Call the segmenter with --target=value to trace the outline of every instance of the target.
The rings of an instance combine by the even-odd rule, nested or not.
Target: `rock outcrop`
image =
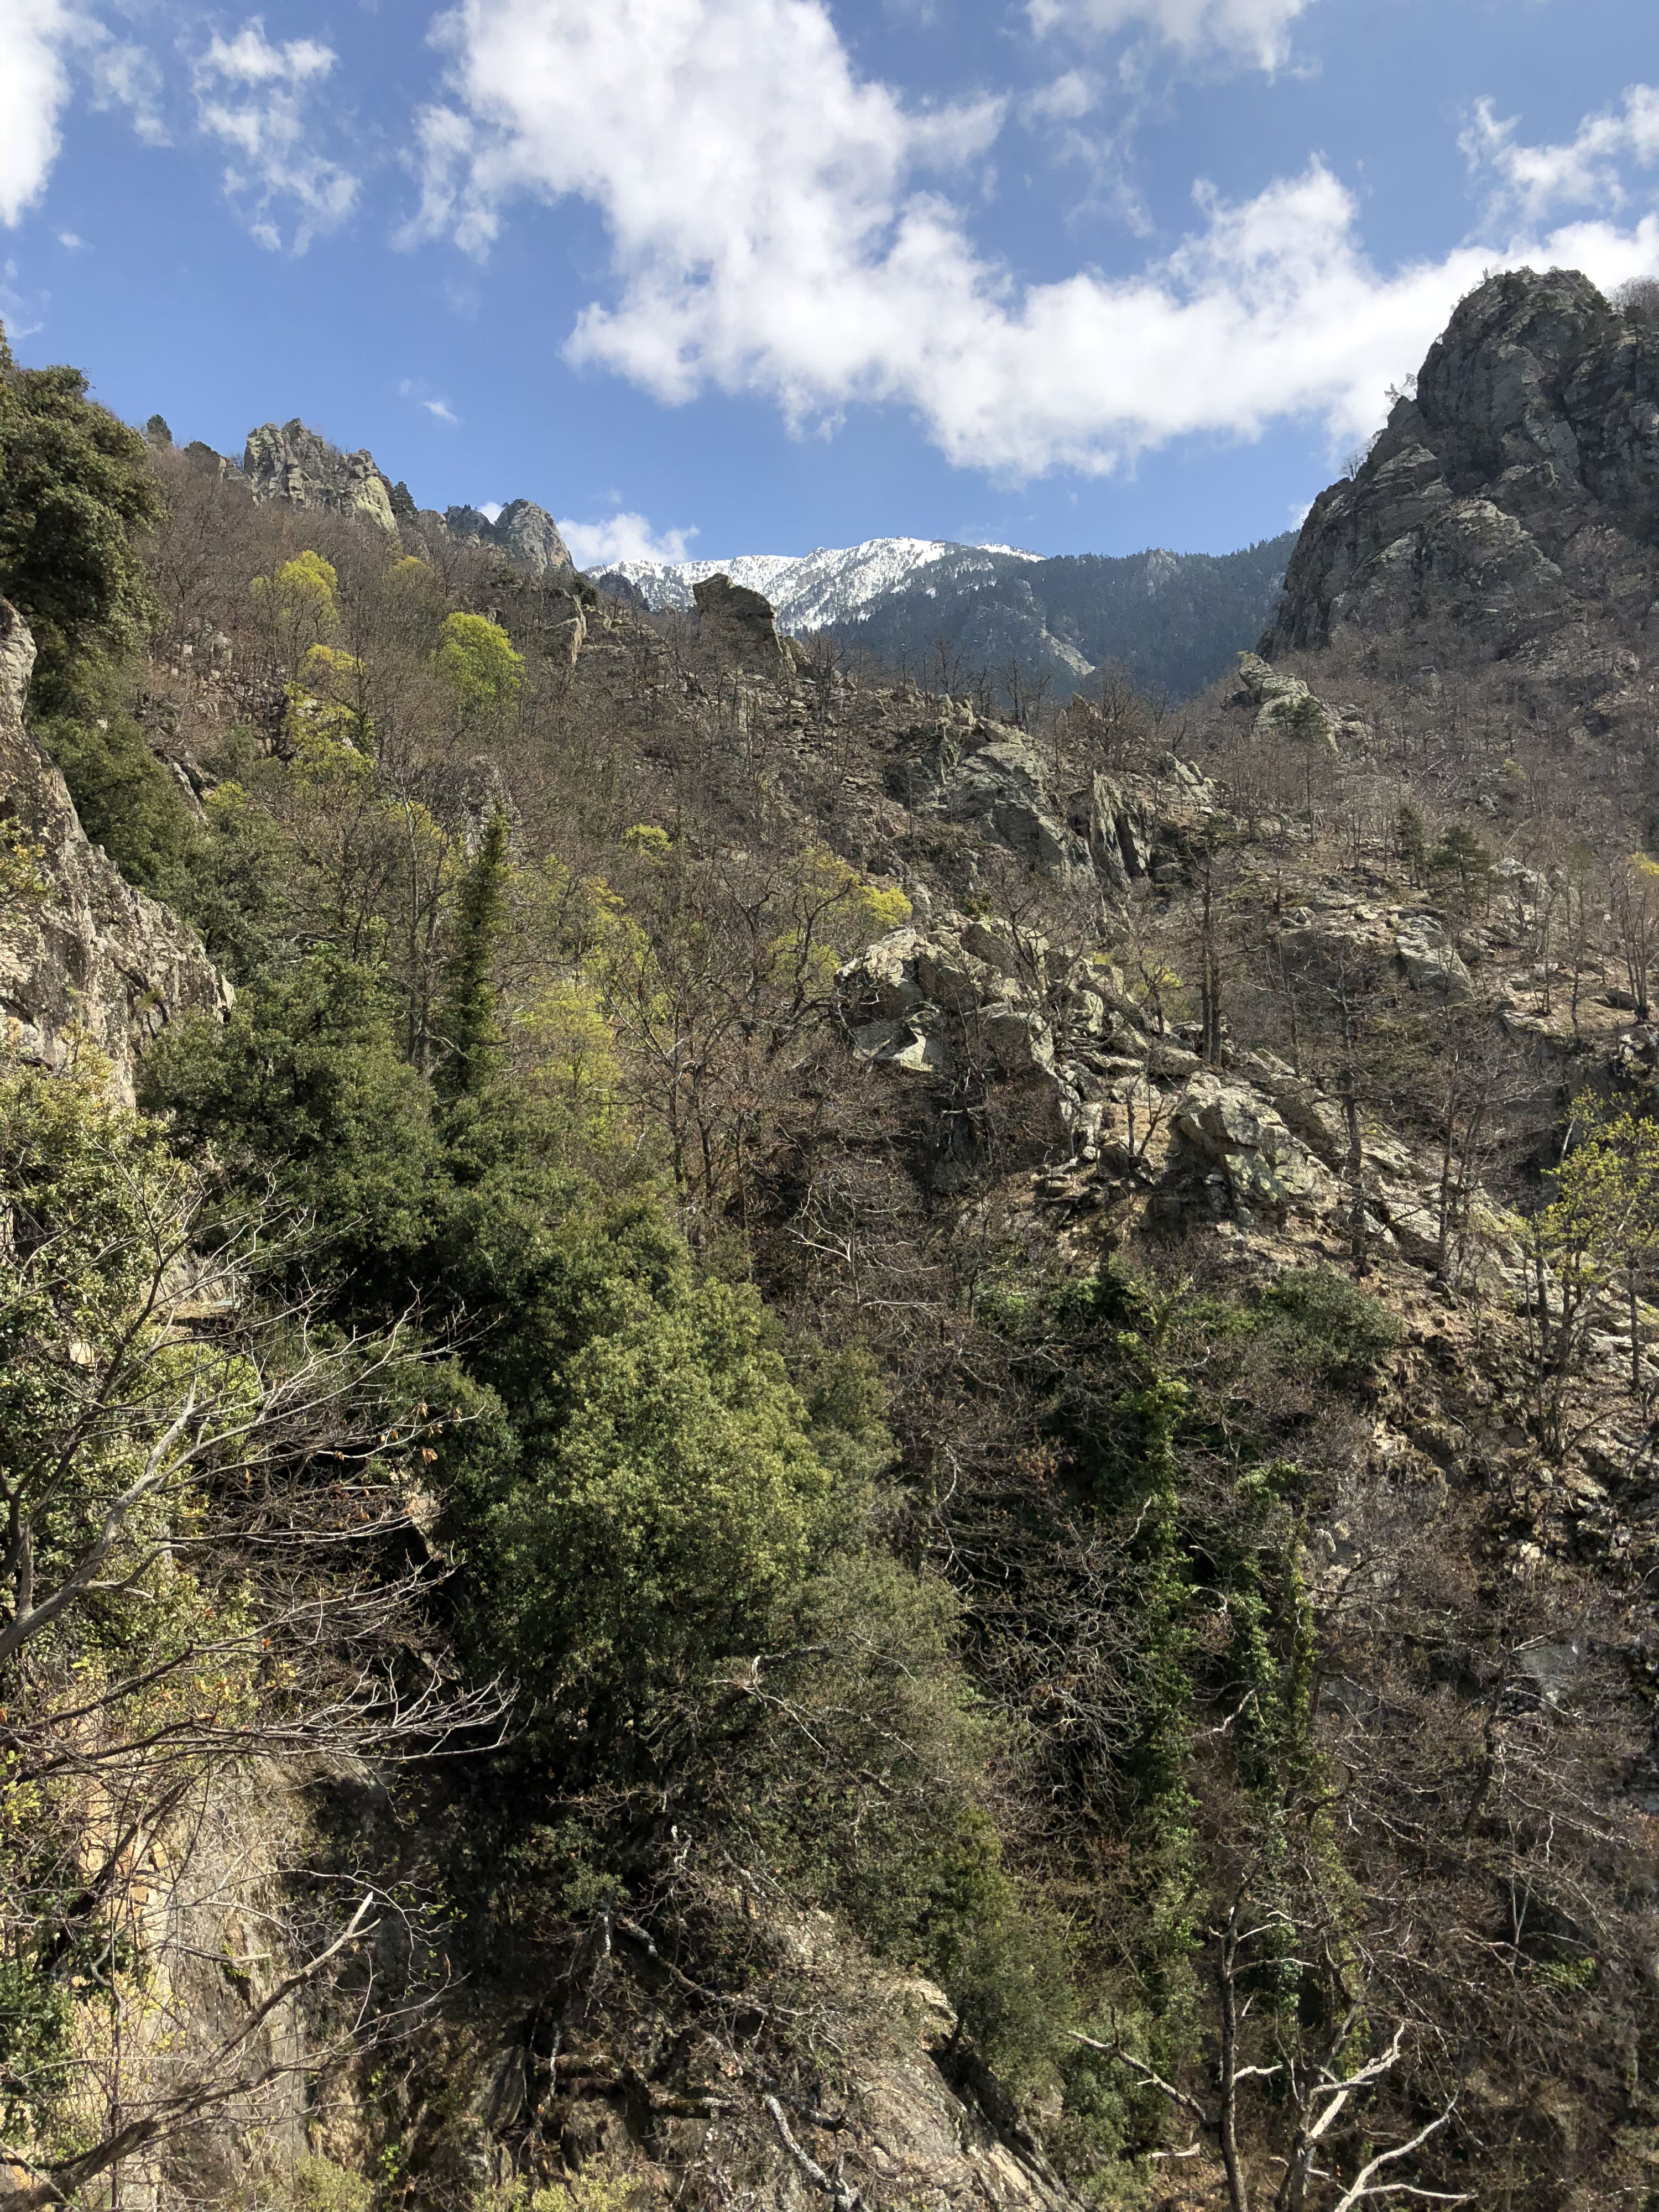
[[[198,933],[158,902],[129,884],[103,852],[86,838],[62,777],[24,726],[21,708],[35,656],[33,638],[16,610],[0,599],[0,829],[5,866],[0,871],[0,1007],[8,1050],[54,1070],[70,1065],[81,1045],[91,1045],[108,1060],[116,1085],[131,1098],[136,1063],[147,1042],[171,1021],[196,1012],[222,1017],[233,1003],[230,986],[209,960]]]
[[[938,723],[908,732],[889,770],[890,788],[915,816],[935,817],[974,830],[988,847],[999,848],[1042,875],[1057,881],[1097,879],[1106,896],[1115,898],[1159,869],[1180,871],[1183,854],[1218,804],[1212,785],[1193,765],[1165,753],[1153,773],[1096,774],[1075,790],[1056,786],[1049,758],[1027,732],[980,715],[966,702],[946,701]]]
[[[395,539],[399,534],[388,481],[367,449],[344,453],[296,418],[283,425],[268,423],[249,432],[241,467],[256,501],[284,502],[297,508],[365,517]],[[532,501],[516,498],[493,519],[471,506],[452,506],[441,516],[430,512],[421,518],[427,527],[466,541],[488,544],[534,575],[557,582],[574,580],[575,565],[550,514]]]
[[[284,502],[296,507],[367,518],[394,538],[398,532],[386,481],[366,449],[346,454],[295,418],[284,425],[267,423],[249,433],[241,466],[256,501]]]
[[[1426,622],[1454,622],[1478,648],[1498,655],[1559,627],[1584,609],[1627,599],[1633,620],[1646,620],[1651,593],[1646,554],[1659,538],[1659,326],[1640,312],[1620,313],[1579,272],[1522,270],[1491,277],[1462,302],[1425,361],[1413,397],[1401,397],[1356,476],[1331,485],[1313,505],[1288,568],[1282,606],[1261,647],[1264,653],[1322,648],[1346,631],[1372,636]]]
[[[905,1083],[979,1089],[988,1082],[1026,1096],[1026,1128],[1046,1128],[1054,1161],[1032,1177],[1039,1203],[1079,1219],[1206,1221],[1285,1238],[1318,1257],[1346,1237],[1353,1202],[1352,1140],[1341,1102],[1268,1052],[1224,1052],[1212,1066],[1128,994],[1117,971],[1000,925],[944,910],[879,939],[841,970],[838,994],[855,1057]],[[1480,1197],[1461,1224],[1448,1225],[1439,1159],[1367,1124],[1359,1135],[1367,1236],[1374,1250],[1452,1279],[1506,1292],[1521,1285],[1523,1261],[1517,1225],[1500,1206]],[[1316,956],[1392,962],[1410,983],[1457,996],[1469,986],[1467,969],[1433,920],[1366,907],[1337,907],[1291,917],[1287,938]],[[932,1178],[941,1191],[964,1186],[973,1167],[957,1149],[942,1149]]]
[[[1352,706],[1334,706],[1317,696],[1304,679],[1276,671],[1257,653],[1249,653],[1239,655],[1239,673],[1244,692],[1255,710],[1251,734],[1258,738],[1283,737],[1332,752],[1370,738],[1371,732],[1360,709]]]
[[[519,498],[503,507],[493,521],[479,509],[468,506],[453,506],[444,512],[443,524],[452,536],[491,546],[539,577],[562,581],[575,576],[574,563],[552,517],[536,502]]]
[[[696,609],[705,632],[757,672],[786,682],[794,669],[793,653],[778,633],[773,604],[761,592],[734,582],[723,572],[696,583],[693,594]]]

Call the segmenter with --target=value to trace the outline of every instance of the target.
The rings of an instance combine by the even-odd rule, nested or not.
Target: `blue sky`
[[[1523,259],[1583,266],[1607,286],[1659,266],[1659,10],[1639,0],[475,0],[439,14],[396,0],[275,0],[256,16],[154,0],[0,0],[0,309],[21,361],[74,361],[107,405],[237,454],[251,425],[298,415],[345,447],[364,446],[425,505],[535,497],[568,523],[576,554],[796,552],[887,533],[1006,541],[1048,552],[1226,549],[1285,528],[1376,423],[1455,300],[1488,267]]]

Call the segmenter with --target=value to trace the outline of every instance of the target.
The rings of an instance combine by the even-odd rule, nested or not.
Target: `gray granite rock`
[[[779,680],[787,680],[794,669],[793,657],[777,629],[774,608],[763,593],[733,582],[723,572],[699,581],[694,586],[694,601],[704,634],[747,665]]]
[[[1342,632],[1376,635],[1419,623],[1452,623],[1479,646],[1500,653],[1565,624],[1602,594],[1608,567],[1640,567],[1659,533],[1659,327],[1613,308],[1587,277],[1571,270],[1522,270],[1491,277],[1462,301],[1423,363],[1414,397],[1398,399],[1383,431],[1354,477],[1331,485],[1314,504],[1289,565],[1281,610],[1261,648],[1267,653],[1320,648]]]
[[[100,848],[88,841],[61,775],[23,724],[21,708],[34,658],[33,639],[16,610],[0,599],[0,824],[36,877],[38,889],[0,906],[0,1035],[10,1054],[55,1070],[68,1066],[89,1047],[107,1061],[116,1089],[131,1099],[137,1062],[147,1043],[169,1024],[193,1012],[223,1017],[234,1000],[230,986],[211,963],[196,932],[164,906],[128,884]]]
[[[367,518],[394,538],[398,533],[386,482],[366,449],[346,454],[295,418],[283,426],[269,422],[248,433],[243,460],[243,472],[256,501],[283,502],[296,507]]]

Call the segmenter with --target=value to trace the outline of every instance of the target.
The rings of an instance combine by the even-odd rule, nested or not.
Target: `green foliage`
[[[398,1281],[430,1232],[431,1184],[439,1170],[440,1149],[429,1090],[399,1054],[394,1032],[394,1001],[378,972],[322,951],[281,978],[263,981],[242,996],[228,1024],[200,1018],[167,1033],[143,1062],[141,1094],[147,1107],[169,1115],[178,1142],[196,1154],[211,1146],[254,1188],[269,1175],[289,1202],[313,1215],[326,1246],[362,1273],[363,1291]]]
[[[185,890],[198,836],[195,817],[174,777],[152,754],[140,726],[128,710],[118,672],[107,661],[84,653],[58,692],[65,710],[37,717],[33,729],[62,772],[88,837],[102,846],[129,881],[160,897],[179,899]]]
[[[978,2045],[1012,2081],[1029,2081],[1048,2065],[1071,2006],[1063,1940],[1005,1869],[998,1832],[983,1800],[983,1775],[1000,1747],[1000,1732],[975,1698],[955,1654],[959,1606],[947,1587],[881,1555],[860,1552],[835,1561],[805,1589],[795,1615],[794,1638],[812,1656],[782,1671],[775,1686],[793,1709],[798,1725],[771,1741],[766,1755],[793,1765],[793,1787],[774,1786],[773,1807],[783,1809],[776,1844],[794,1889],[836,1909],[876,1948],[939,1981]]]
[[[477,1094],[496,1077],[501,1067],[500,1030],[493,971],[503,927],[508,824],[500,806],[493,808],[457,897],[450,949],[444,972],[444,1001],[438,1028],[449,1050],[440,1076],[447,1095]]]
[[[38,649],[33,697],[48,713],[62,708],[77,653],[94,646],[121,650],[134,641],[153,617],[155,599],[135,542],[159,517],[162,508],[143,437],[88,398],[86,379],[69,367],[19,370],[0,331],[0,594],[15,602],[31,626]]]
[[[204,802],[207,825],[191,848],[187,869],[171,890],[173,901],[201,932],[209,952],[240,987],[288,963],[289,891],[293,866],[292,851],[269,809],[252,802],[247,790],[234,772],[209,793]],[[236,771],[251,764],[234,757],[243,749],[233,746],[220,766]]]
[[[80,1663],[141,1639],[157,1660],[194,1618],[193,1578],[170,1571],[161,1533],[190,1509],[191,1468],[212,1454],[244,1417],[251,1375],[231,1346],[198,1340],[176,1325],[168,1273],[186,1237],[194,1204],[194,1182],[155,1124],[111,1100],[96,1077],[52,1078],[32,1069],[0,1078],[0,1196],[8,1230],[0,1259],[0,1466],[13,1537],[0,1571],[0,1629],[20,1651],[59,1650],[72,1625]]]
[[[301,2159],[295,2164],[293,2180],[293,2203],[296,2212],[368,2212],[374,2197],[374,2185],[365,2176],[350,2171],[325,2158],[312,2156]]]
[[[271,631],[280,665],[296,670],[313,647],[325,645],[338,629],[340,619],[337,574],[332,565],[314,550],[306,550],[278,566],[271,575],[255,577],[252,586],[252,600]]]
[[[502,628],[485,617],[458,611],[445,617],[441,629],[437,667],[465,711],[503,708],[517,696],[522,679],[525,661]]]
[[[465,1543],[478,1589],[474,1630],[525,1684],[549,1701],[640,1700],[767,1631],[781,1600],[800,1579],[832,1499],[832,1474],[811,1447],[802,1404],[789,1382],[760,1303],[746,1290],[697,1277],[678,1256],[656,1282],[575,1276],[580,1306],[563,1316],[566,1342],[555,1386],[533,1409],[526,1451],[507,1481],[471,1507]],[[550,1300],[530,1319],[541,1334],[555,1318]]]
[[[1455,823],[1447,828],[1437,845],[1426,855],[1426,870],[1431,879],[1441,883],[1465,911],[1487,898],[1493,878],[1493,856],[1475,833]]]
[[[503,2185],[489,2187],[475,2199],[471,2212],[635,2212],[656,2200],[648,2183],[626,2167],[594,2164],[571,2173],[560,2181],[536,2187],[517,2175]]]
[[[1382,1303],[1332,1270],[1317,1267],[1285,1270],[1262,1293],[1255,1309],[1255,1325],[1271,1342],[1281,1363],[1310,1379],[1350,1385],[1360,1383],[1400,1341],[1401,1324]]]
[[[73,2003],[68,1989],[44,1970],[32,1949],[0,1960],[0,2122],[9,2142],[40,2130],[74,2077]]]
[[[1212,1822],[1221,1821],[1230,1863],[1251,1866],[1272,1929],[1294,1863],[1317,1886],[1333,1958],[1342,1956],[1338,1921],[1346,1897],[1340,1854],[1324,1818],[1311,1705],[1316,1643],[1301,1553],[1310,1477],[1281,1443],[1337,1392],[1359,1391],[1399,1334],[1392,1316],[1338,1275],[1319,1269],[1290,1271],[1253,1297],[1229,1297],[1177,1276],[1148,1278],[1115,1258],[1091,1281],[1038,1298],[1001,1297],[994,1310],[1013,1348],[1030,1345],[1066,1480],[1093,1500],[1107,1555],[1119,1562],[1114,1625],[1124,1641],[1112,1677],[1124,1711],[1087,1782],[1092,1802],[1109,1802],[1130,1848],[1126,1913],[1136,1976],[1125,2018],[1147,2061],[1164,2074],[1191,2061],[1200,1993],[1195,1957],[1216,1906]],[[1074,2125],[1113,2156],[1158,2124],[1158,2110],[1120,2069],[1076,2061]],[[1254,1984],[1262,2012],[1301,2002],[1294,1945],[1267,1934],[1254,1943]],[[1207,1804],[1218,1759],[1229,1771],[1219,1813]]]

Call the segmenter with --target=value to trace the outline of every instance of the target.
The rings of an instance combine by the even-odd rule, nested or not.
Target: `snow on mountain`
[[[672,562],[635,560],[613,562],[589,572],[595,577],[616,574],[635,586],[653,610],[692,608],[694,585],[719,573],[764,594],[772,603],[782,629],[802,632],[859,617],[872,601],[903,586],[918,570],[948,559],[953,578],[981,568],[988,575],[996,574],[1000,558],[1034,561],[1041,557],[1017,548],[881,537],[846,549],[817,549],[805,556],[758,555]]]

